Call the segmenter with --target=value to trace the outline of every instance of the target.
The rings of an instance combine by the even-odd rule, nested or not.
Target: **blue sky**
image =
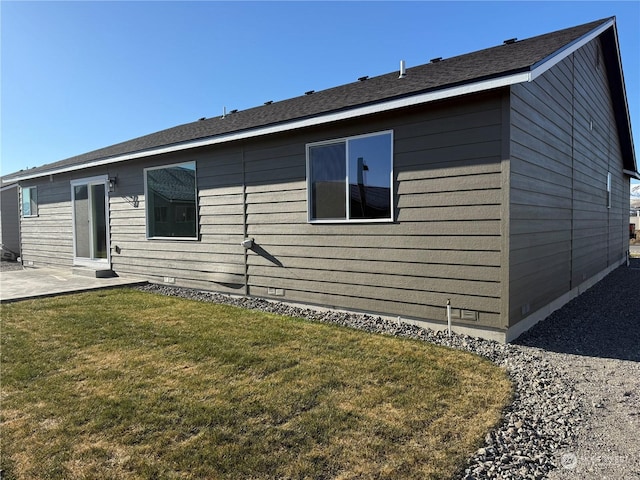
[[[364,75],[374,76],[397,70],[401,58],[411,67],[438,57],[448,57],[500,44],[507,38],[524,38],[616,15],[636,151],[640,150],[640,2],[516,2],[132,2],[38,2],[1,1],[1,174],[42,165],[194,120],[222,114],[223,109],[243,109],[354,81]]]

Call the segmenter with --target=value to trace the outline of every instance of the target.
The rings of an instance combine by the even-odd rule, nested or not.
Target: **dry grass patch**
[[[131,290],[114,290],[2,305],[2,439],[1,466],[5,479],[67,478],[162,479],[381,478],[449,479],[480,444],[486,432],[499,421],[501,411],[510,398],[512,389],[504,371],[476,356],[426,344],[231,307],[172,298]]]

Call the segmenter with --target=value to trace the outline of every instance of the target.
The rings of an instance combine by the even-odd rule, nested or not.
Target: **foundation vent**
[[[476,311],[468,310],[466,309],[452,308],[451,311],[452,318],[468,321],[478,321],[479,317],[479,313]]]

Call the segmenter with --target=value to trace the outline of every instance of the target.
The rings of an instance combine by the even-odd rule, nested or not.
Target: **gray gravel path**
[[[202,291],[156,285],[137,287],[148,291],[205,301],[229,304],[353,327],[372,332],[408,337],[478,353],[506,368],[514,383],[516,392],[513,403],[505,409],[502,424],[486,436],[484,445],[471,457],[465,470],[458,477],[466,480],[492,478],[503,479],[606,479],[615,480],[640,479],[640,259],[635,259],[630,268],[620,267],[591,289],[556,312],[513,344],[505,345],[461,335],[452,336],[402,323],[387,321],[378,317],[331,311],[317,311],[254,298],[238,298]]]
[[[574,439],[556,453],[560,456],[559,468],[549,474],[549,479],[626,479],[640,479],[640,259],[632,259],[630,268],[620,267],[595,286],[548,318],[518,340],[517,344],[539,348],[552,365],[556,366],[574,389],[582,405],[584,419],[579,425]]]

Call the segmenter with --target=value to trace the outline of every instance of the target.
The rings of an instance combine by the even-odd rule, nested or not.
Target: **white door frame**
[[[70,181],[73,230],[73,265],[102,268],[109,267],[111,263],[110,246],[109,200],[108,179],[108,175],[103,175],[74,180]],[[75,186],[86,185],[89,192],[92,185],[96,185],[100,184],[104,185],[105,224],[106,248],[107,258],[89,258],[76,256],[77,247],[76,240]],[[88,199],[89,221],[91,225],[93,221],[91,203],[91,196],[88,192]],[[90,249],[93,250],[93,238],[90,241]],[[92,235],[93,228],[89,228],[90,235]]]

